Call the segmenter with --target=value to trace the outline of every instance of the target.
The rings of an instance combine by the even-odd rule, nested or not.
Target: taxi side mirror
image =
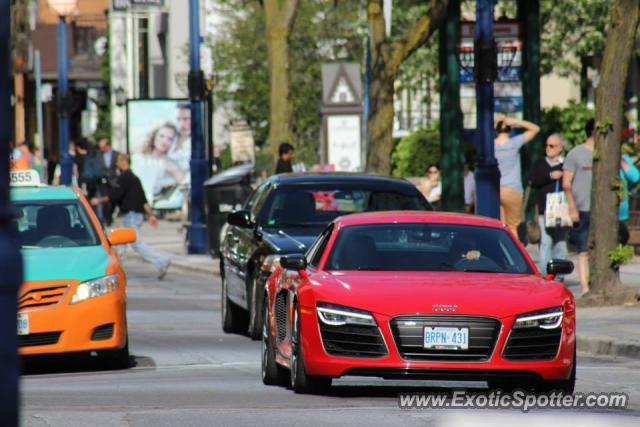
[[[110,233],[108,241],[114,246],[119,245],[130,244],[135,242],[137,238],[135,230],[131,228],[116,228]]]

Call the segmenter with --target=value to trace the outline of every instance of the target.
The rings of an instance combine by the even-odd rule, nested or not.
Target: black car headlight
[[[323,303],[318,303],[317,308],[318,316],[321,322],[327,325],[334,326],[342,326],[347,324],[365,326],[376,326],[375,320],[370,312],[347,307]]]
[[[563,316],[563,311],[562,307],[555,307],[550,309],[519,315],[513,325],[513,329],[537,328],[546,329],[555,329],[561,327]]]

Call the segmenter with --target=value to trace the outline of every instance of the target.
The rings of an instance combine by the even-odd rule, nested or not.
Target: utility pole
[[[477,194],[477,214],[498,219],[500,218],[500,200],[499,196],[500,174],[494,148],[494,91],[493,86],[497,73],[497,64],[495,40],[493,33],[493,0],[476,0],[476,15],[474,56],[474,67],[476,86],[477,119],[476,142],[477,161],[475,175]]]
[[[17,295],[23,279],[22,259],[14,231],[11,226],[14,216],[10,206],[9,170],[10,142],[12,140],[11,109],[10,44],[10,0],[0,0],[0,123],[5,124],[0,127],[0,272],[0,347],[0,419],[5,426],[17,426],[19,409],[19,384],[18,380],[19,370],[17,342]]]
[[[207,242],[206,229],[203,222],[204,214],[204,184],[207,174],[207,163],[205,156],[202,103],[206,92],[206,87],[204,74],[200,67],[200,53],[201,37],[200,33],[199,0],[189,0],[189,37],[190,69],[188,79],[189,96],[191,103],[191,142],[192,146],[190,166],[191,174],[191,204],[190,209],[191,221],[188,234],[188,245],[187,249],[189,254],[204,254],[207,250]]]
[[[73,162],[69,153],[69,115],[71,107],[71,99],[68,88],[68,66],[67,39],[66,35],[67,31],[66,18],[62,13],[59,17],[57,40],[58,60],[58,81],[57,104],[58,114],[59,120],[58,124],[59,128],[59,157],[61,176],[60,174],[60,185],[71,185]]]
[[[462,136],[463,123],[460,105],[460,67],[458,61],[458,45],[460,37],[460,0],[449,0],[446,18],[440,29],[439,36],[440,99],[440,140],[441,156],[440,163],[442,174],[442,209],[445,211],[464,212],[464,189]]]

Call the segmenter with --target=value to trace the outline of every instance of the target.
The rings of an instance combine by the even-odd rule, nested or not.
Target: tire
[[[332,378],[325,376],[315,376],[307,375],[304,365],[304,361],[303,348],[301,344],[301,331],[298,306],[293,309],[294,317],[291,344],[290,371],[290,386],[295,393],[306,394],[319,394],[326,393],[330,389]]]
[[[263,329],[263,306],[262,302],[264,299],[264,290],[259,284],[258,278],[252,273],[250,283],[249,319],[248,334],[252,340],[257,340],[261,338]]]
[[[540,392],[544,392],[559,391],[566,394],[571,394],[575,391],[576,371],[577,360],[576,355],[576,347],[574,346],[572,369],[569,378],[562,380],[550,380],[544,381],[535,387],[535,391]]]
[[[130,358],[128,337],[127,335],[125,346],[121,349],[107,351],[99,353],[102,359],[107,368],[112,369],[127,369],[131,367],[131,362]]]
[[[228,299],[228,293],[226,278],[222,275],[221,306],[222,328],[225,333],[240,333],[245,331],[247,327],[247,313]]]
[[[262,307],[262,312],[264,316],[262,324],[263,325],[261,333],[262,338],[261,347],[262,360],[261,363],[261,370],[262,380],[265,385],[278,385],[283,386],[287,385],[289,377],[287,370],[275,362],[275,348],[273,338],[270,333],[269,328],[267,301],[265,297]]]

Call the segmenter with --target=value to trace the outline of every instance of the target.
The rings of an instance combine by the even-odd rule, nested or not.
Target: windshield
[[[99,240],[93,227],[83,207],[76,201],[51,201],[47,202],[19,202],[13,206],[19,210],[19,217],[14,221],[18,234],[18,241],[22,248],[53,248],[87,246],[94,246],[99,244]]]
[[[532,270],[509,234],[504,230],[495,228],[450,224],[428,224],[404,223],[402,224],[386,224],[364,225],[346,227],[341,230],[325,267],[326,270],[375,270],[398,271],[446,271],[533,274]]]
[[[280,187],[265,205],[258,220],[259,225],[270,227],[323,227],[337,217],[346,214],[369,211],[398,210],[432,210],[419,191],[405,193],[387,188],[378,190],[364,187],[335,184],[331,185],[302,187]]]

